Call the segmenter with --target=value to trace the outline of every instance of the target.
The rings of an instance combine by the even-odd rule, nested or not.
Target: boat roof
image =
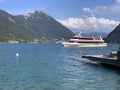
[[[79,38],[95,38],[92,36],[84,36],[76,35],[72,37]]]

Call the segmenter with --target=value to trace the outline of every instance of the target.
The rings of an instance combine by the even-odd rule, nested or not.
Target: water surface
[[[115,68],[107,67],[103,66],[100,64],[96,64],[86,59],[81,58],[82,55],[89,54],[108,54],[112,51],[116,51],[118,49],[118,45],[116,44],[109,44],[108,47],[104,48],[65,48],[60,44],[0,44],[0,90],[119,90],[120,88],[120,70]],[[19,53],[19,57],[16,56],[16,53]]]

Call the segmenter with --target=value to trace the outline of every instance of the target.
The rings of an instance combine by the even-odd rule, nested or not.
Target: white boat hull
[[[66,42],[62,42],[63,46],[66,47],[106,47],[107,45],[107,43],[77,43],[73,42],[75,43]]]

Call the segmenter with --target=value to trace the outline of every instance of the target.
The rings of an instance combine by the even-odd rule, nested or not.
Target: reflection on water
[[[86,59],[81,58],[82,55],[87,54],[107,54],[111,52],[112,51],[116,51],[118,45],[116,44],[109,44],[108,47],[104,48],[65,48],[61,46],[63,45],[57,44],[1,44],[0,47],[0,90],[98,90],[119,90],[120,88],[120,70],[116,68],[110,68],[97,63],[92,62]]]

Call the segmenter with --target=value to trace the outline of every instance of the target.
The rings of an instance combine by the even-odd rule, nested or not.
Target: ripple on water
[[[104,48],[80,48],[82,49],[75,48],[64,48],[59,44],[1,44],[0,47],[0,90],[119,90],[120,88],[120,72],[119,70],[106,68],[99,64],[93,63],[92,63],[86,59],[80,57],[84,54],[93,54],[97,52],[100,53],[107,52],[107,50],[113,50],[117,49],[117,45],[111,45],[103,49]],[[19,58],[17,61],[16,58],[16,53],[19,53]],[[80,53],[81,51],[82,50],[82,53]]]

